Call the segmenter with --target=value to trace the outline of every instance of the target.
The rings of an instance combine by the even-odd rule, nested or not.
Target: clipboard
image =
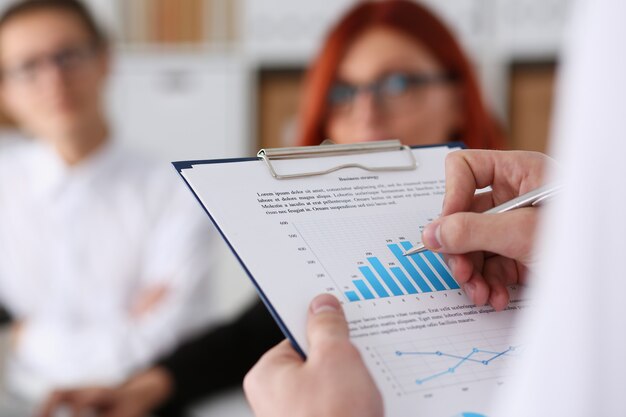
[[[404,257],[401,250],[421,238],[418,229],[438,215],[445,188],[444,159],[449,152],[466,147],[461,143],[408,147],[397,141],[260,150],[256,158],[180,161],[173,165],[208,215],[254,285],[258,294],[283,333],[302,357],[306,357],[306,311],[311,298],[321,292],[329,292],[341,299],[350,328],[351,337],[383,395],[386,415],[412,415],[417,406],[425,415],[457,415],[470,410],[485,412],[491,393],[503,382],[499,373],[492,379],[463,379],[463,384],[472,386],[471,395],[449,398],[455,384],[440,384],[433,388],[440,394],[432,401],[413,395],[435,380],[450,378],[476,364],[492,364],[497,371],[498,363],[512,360],[513,350],[499,345],[508,338],[514,327],[514,309],[495,314],[486,307],[474,307],[454,279],[442,258],[433,253]],[[468,354],[462,341],[468,334],[485,345],[476,345]],[[510,289],[512,307],[525,302],[519,289]],[[434,371],[442,357],[461,362],[439,371]],[[402,379],[406,369],[416,369],[423,373],[412,380]],[[415,352],[402,352],[408,349],[419,349],[424,339],[434,347]],[[446,319],[441,311],[447,311],[463,319]],[[405,366],[403,361],[424,361],[428,366],[415,362]],[[451,346],[458,350],[446,353]],[[451,340],[461,341],[457,347]]]
[[[418,164],[409,146],[403,144],[398,140],[387,140],[383,141],[339,145],[326,141],[317,146],[260,149],[256,156],[265,162],[272,176],[276,179],[295,179],[328,174],[342,169],[357,168],[372,172],[398,171],[413,170],[418,168]],[[400,151],[406,155],[407,160],[405,164],[378,166],[365,165],[357,162],[353,162],[335,165],[323,170],[306,171],[290,174],[278,174],[272,162],[276,160],[312,158],[341,155],[354,155],[366,153]]]
[[[419,163],[411,152],[411,149],[424,149],[437,147],[458,148],[466,149],[464,142],[450,142],[440,145],[422,145],[410,146],[404,145],[398,140],[390,140],[349,144],[335,144],[328,140],[316,146],[275,148],[259,149],[257,157],[239,158],[231,158],[212,160],[199,160],[179,161],[171,162],[174,167],[214,225],[253,284],[259,296],[284,335],[290,342],[295,350],[305,359],[306,355],[266,295],[264,291],[239,255],[214,218],[204,205],[192,186],[184,176],[183,171],[197,165],[220,163],[235,163],[259,160],[264,162],[273,178],[277,180],[289,180],[324,175],[340,170],[350,168],[357,168],[371,172],[391,172],[415,170],[419,169]],[[402,163],[395,165],[373,167],[357,163],[341,164],[325,170],[300,172],[295,174],[279,174],[272,163],[277,160],[295,160],[303,158],[313,158],[343,155],[355,155],[382,152],[394,152],[392,151],[406,153],[406,160]]]

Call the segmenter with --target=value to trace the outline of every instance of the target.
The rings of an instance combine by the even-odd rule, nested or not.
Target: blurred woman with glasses
[[[362,2],[348,12],[331,31],[307,75],[305,90],[299,116],[300,132],[297,142],[301,145],[316,145],[329,138],[338,143],[346,143],[397,138],[409,145],[444,143],[455,140],[463,141],[469,148],[504,148],[504,138],[496,122],[486,109],[475,75],[469,60],[448,28],[431,12],[417,3],[407,0]]]

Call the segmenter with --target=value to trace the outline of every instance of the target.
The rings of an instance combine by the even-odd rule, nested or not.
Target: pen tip
[[[413,255],[424,251],[427,250],[424,245],[425,244],[420,243],[414,247],[406,251],[405,251],[403,255],[406,256]]]

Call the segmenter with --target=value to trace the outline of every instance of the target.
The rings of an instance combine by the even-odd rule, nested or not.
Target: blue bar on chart
[[[382,278],[384,282],[394,295],[397,296],[404,295],[404,294],[392,277],[385,268],[377,257],[368,257],[367,259],[381,278]]]
[[[382,285],[369,267],[365,266],[362,266],[358,268],[379,297],[389,297],[388,293]]]
[[[386,245],[399,263],[399,266],[393,266],[385,267],[378,257],[370,256],[366,258],[371,266],[359,265],[359,270],[365,279],[354,279],[352,283],[356,289],[343,292],[350,302],[410,294],[426,293],[434,291],[444,291],[448,289],[459,289],[459,284],[455,281],[440,255],[430,251],[405,257],[403,252],[410,249],[414,246],[408,241],[402,241]]]
[[[417,290],[406,276],[401,268],[397,267],[391,267],[391,270],[398,280],[409,294],[415,294],[419,292]]]
[[[450,289],[460,289],[459,285],[451,275],[447,268],[444,266],[443,261],[440,256],[430,251],[423,252],[424,255],[437,272],[443,279]]]
[[[354,280],[352,281],[364,299],[368,300],[370,299],[374,299],[375,297],[368,287],[367,286],[365,282],[361,280]]]
[[[413,280],[417,285],[422,292],[432,292],[432,290],[424,280],[420,274],[407,258],[403,255],[404,251],[396,244],[387,244],[388,247],[400,263],[405,269]]]
[[[431,269],[422,257],[418,254],[410,255],[410,257],[417,265],[420,269],[426,276],[428,280],[433,286],[437,291],[442,291],[446,289],[437,276]],[[410,242],[406,241],[401,241],[400,243],[405,250],[410,250],[413,246]]]
[[[357,292],[351,291],[346,291],[345,294],[349,301],[353,302],[355,301],[359,301],[360,299],[356,293]]]

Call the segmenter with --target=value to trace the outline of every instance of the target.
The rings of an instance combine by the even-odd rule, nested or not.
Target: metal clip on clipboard
[[[261,149],[256,156],[265,161],[272,176],[277,179],[289,179],[323,175],[347,168],[359,168],[364,170],[373,172],[392,171],[403,171],[414,170],[418,168],[418,164],[410,147],[402,144],[399,140],[387,140],[383,141],[349,144],[345,145],[326,143],[317,146],[293,147]],[[277,160],[321,157],[381,152],[387,152],[389,151],[401,151],[407,155],[408,162],[404,165],[390,166],[367,166],[360,163],[350,163],[342,164],[323,170],[318,171],[302,172],[291,174],[281,174],[277,172],[271,162]]]

